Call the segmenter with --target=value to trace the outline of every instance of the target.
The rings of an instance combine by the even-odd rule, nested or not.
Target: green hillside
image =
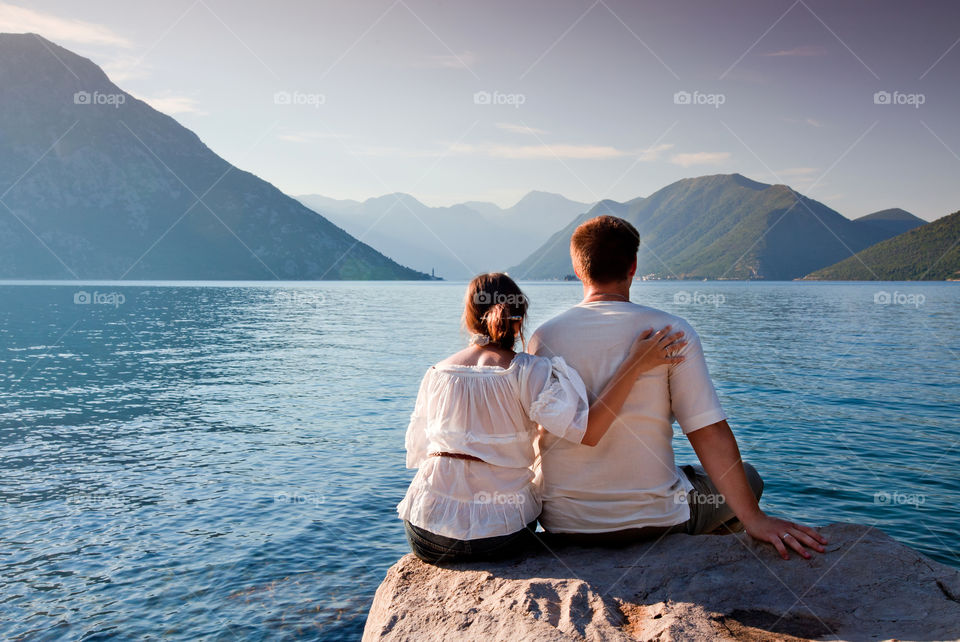
[[[870,247],[847,259],[812,273],[805,278],[813,280],[943,280],[960,278],[960,210],[942,218]]]
[[[665,187],[646,198],[621,203],[603,201],[581,219],[606,212],[631,220],[640,233],[641,243],[638,259],[638,274],[662,278],[759,279],[788,280],[801,277],[816,269],[833,263],[895,234],[883,227],[849,220],[823,204],[800,195],[788,186],[759,183],[738,174],[683,179]],[[573,273],[567,244],[578,219],[566,227],[510,271],[520,279],[554,279]]]

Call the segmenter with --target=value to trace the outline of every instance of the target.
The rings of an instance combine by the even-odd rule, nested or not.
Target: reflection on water
[[[403,432],[424,368],[464,344],[459,321],[463,283],[327,283],[323,284],[139,285],[0,285],[0,518],[0,637],[72,638],[103,636],[236,639],[357,637],[376,586],[406,545],[393,509],[411,476],[403,467]],[[764,504],[769,511],[816,523],[852,521],[874,524],[942,562],[960,565],[953,543],[960,526],[960,480],[955,473],[960,447],[957,407],[960,384],[960,298],[957,284],[659,283],[637,284],[633,298],[687,317],[702,336],[713,375],[744,452],[766,478]],[[578,284],[528,284],[533,326],[579,300]],[[912,295],[887,304],[873,302],[879,291]],[[676,442],[680,460],[694,457],[682,436]]]

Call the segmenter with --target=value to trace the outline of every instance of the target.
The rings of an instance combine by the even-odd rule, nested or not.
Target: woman
[[[594,447],[611,425],[639,374],[683,359],[670,354],[684,345],[680,333],[669,335],[669,328],[641,333],[624,362],[591,406],[581,377],[558,356],[551,359],[513,351],[518,337],[521,341],[528,301],[514,281],[504,273],[478,275],[468,284],[463,322],[472,333],[470,346],[430,368],[424,376],[406,436],[407,467],[419,469],[398,509],[413,553],[428,563],[489,558],[514,552],[531,541],[541,506],[535,449],[538,426],[563,438]]]

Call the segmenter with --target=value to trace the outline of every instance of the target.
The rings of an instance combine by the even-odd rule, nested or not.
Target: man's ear
[[[628,272],[628,281],[633,281],[637,270],[637,258],[635,257],[632,262]]]

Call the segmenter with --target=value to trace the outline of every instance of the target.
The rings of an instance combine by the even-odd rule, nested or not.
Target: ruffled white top
[[[519,352],[508,367],[444,365],[431,367],[424,376],[406,434],[406,467],[419,469],[398,509],[399,517],[436,535],[466,540],[513,534],[537,518],[541,510],[540,476],[535,469],[537,425],[559,437],[579,444],[586,430],[589,407],[585,386],[578,373],[560,357],[546,358]],[[460,453],[475,456],[482,462],[428,455],[435,452]]]

